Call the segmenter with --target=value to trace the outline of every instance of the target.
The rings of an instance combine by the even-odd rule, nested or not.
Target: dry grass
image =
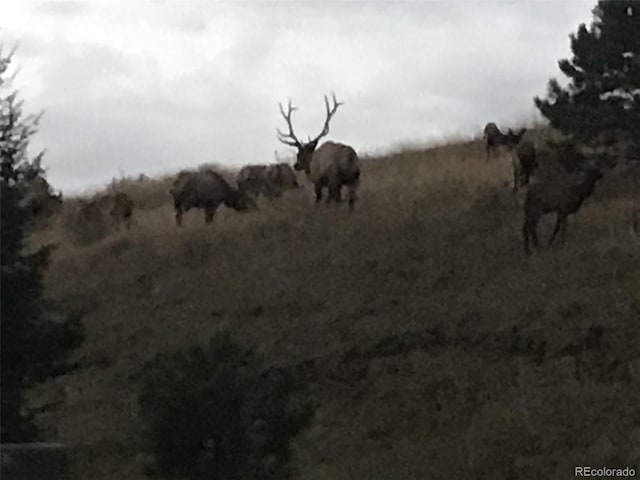
[[[300,479],[567,478],[575,465],[640,465],[640,367],[638,321],[640,314],[640,242],[629,235],[632,191],[639,188],[627,175],[607,175],[580,212],[570,220],[567,243],[525,258],[520,234],[522,191],[517,198],[511,191],[511,166],[505,157],[486,163],[481,142],[469,142],[363,160],[360,200],[351,216],[345,207],[314,206],[310,185],[275,202],[262,202],[260,212],[241,214],[220,207],[212,225],[205,227],[202,211],[187,213],[183,229],[175,229],[166,179],[125,185],[139,206],[131,231],[113,232],[87,247],[66,241],[64,224],[55,221],[33,237],[33,243],[60,242],[47,277],[47,295],[90,311],[84,320],[88,339],[77,356],[87,367],[34,390],[34,404],[61,399],[62,403],[39,418],[51,438],[74,446],[73,469],[79,479],[144,479],[134,458],[140,447],[137,395],[139,367],[158,352],[206,341],[217,331],[229,328],[238,340],[253,344],[275,365],[313,360],[322,375],[312,391],[319,410],[313,427],[295,440],[295,465]],[[550,234],[552,218],[539,225],[542,240]]]

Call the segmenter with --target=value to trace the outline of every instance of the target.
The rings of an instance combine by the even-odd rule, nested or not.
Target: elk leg
[[[548,245],[551,246],[562,224],[562,217],[558,213],[554,229],[552,235],[549,240]]]
[[[352,184],[348,186],[348,199],[349,211],[353,211],[354,206],[356,198],[356,191],[357,185],[353,184]]]
[[[532,241],[533,246],[537,248],[539,247],[539,243],[537,235],[537,220],[531,222],[531,226],[530,229]]]
[[[533,219],[525,219],[523,227],[524,247],[527,254],[531,253],[529,246],[529,240],[531,237],[531,242],[534,247],[538,248],[537,227],[537,221]]]
[[[205,209],[205,223],[209,224],[212,222],[217,206],[206,206]]]
[[[566,235],[568,220],[566,216],[562,218],[561,233],[561,243],[564,244],[565,244],[566,240]]]
[[[321,201],[322,197],[322,189],[324,187],[320,184],[315,184],[314,189],[315,187],[316,203],[316,204]]]
[[[524,245],[524,249],[526,254],[530,256],[531,252],[529,245],[529,235],[527,222],[525,220],[525,222],[522,229]]]
[[[179,207],[181,206],[176,206],[175,209],[175,218],[176,224],[179,228],[182,224],[182,217],[183,213],[181,208]]]
[[[336,202],[336,203],[340,203],[342,201],[341,194],[341,186],[329,186],[329,190],[328,203],[332,200]]]

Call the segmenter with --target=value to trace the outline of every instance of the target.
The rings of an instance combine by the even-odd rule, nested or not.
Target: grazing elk
[[[281,190],[294,189],[300,188],[294,169],[287,163],[281,162],[270,166],[269,166],[267,174],[271,183]]]
[[[285,190],[299,188],[296,176],[294,170],[286,163],[280,163],[273,165],[251,165],[243,167],[239,172],[236,180],[239,190],[257,196],[261,194],[268,198],[273,198],[280,197]]]
[[[542,216],[549,213],[556,213],[556,222],[553,233],[547,245],[551,245],[557,233],[561,230],[561,240],[563,244],[566,239],[567,220],[568,216],[577,212],[585,201],[592,193],[598,180],[604,176],[599,168],[592,166],[585,171],[582,180],[578,183],[560,180],[537,183],[530,186],[525,197],[524,208],[524,222],[523,226],[524,248],[527,254],[531,253],[529,246],[530,237],[534,246],[538,247],[537,224]]]
[[[245,193],[253,195],[256,197],[261,194],[268,198],[276,197],[276,193],[268,178],[268,165],[248,165],[243,167],[242,167],[238,173],[236,181],[238,189]]]
[[[528,185],[532,175],[538,166],[535,146],[529,141],[523,141],[516,147],[516,155],[512,158],[514,179],[514,190],[517,191],[521,187]]]
[[[174,200],[176,226],[181,226],[183,213],[193,208],[202,208],[205,212],[205,223],[211,223],[215,212],[221,203],[230,208],[243,212],[258,209],[255,203],[245,192],[232,188],[220,174],[211,169],[204,169],[199,171],[187,171],[179,173],[170,192]]]
[[[352,211],[357,198],[356,193],[359,183],[360,171],[358,155],[352,147],[344,144],[331,141],[326,142],[316,149],[319,140],[329,134],[329,124],[332,117],[342,103],[338,103],[334,93],[332,108],[326,95],[324,97],[326,109],[326,119],[322,130],[316,138],[305,143],[300,142],[294,132],[291,117],[293,111],[298,108],[292,106],[291,101],[288,102],[288,110],[286,114],[280,102],[279,105],[280,111],[288,126],[289,131],[286,135],[278,129],[277,132],[279,141],[287,145],[298,148],[297,159],[293,169],[298,171],[303,170],[310,181],[314,184],[316,199],[316,205],[322,198],[322,192],[324,188],[328,188],[327,204],[332,201],[338,203],[342,202],[341,190],[344,185],[348,187],[348,202],[350,211]]]
[[[504,146],[510,149],[516,147],[526,132],[526,128],[522,128],[518,133],[513,132],[510,127],[506,135],[502,133],[495,123],[491,122],[485,125],[483,137],[486,149],[486,160],[489,161],[491,150],[494,150],[500,146]]]

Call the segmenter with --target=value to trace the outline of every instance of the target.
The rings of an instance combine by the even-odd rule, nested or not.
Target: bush
[[[229,334],[220,334],[213,338],[207,348],[196,347],[169,355],[160,355],[146,365],[144,384],[139,398],[147,428],[147,439],[160,474],[166,477],[185,476],[192,479],[207,478],[242,479],[288,478],[289,440],[308,423],[312,409],[303,404],[294,405],[303,387],[290,374],[273,370],[263,371],[260,361],[252,350],[243,350],[231,340]]]

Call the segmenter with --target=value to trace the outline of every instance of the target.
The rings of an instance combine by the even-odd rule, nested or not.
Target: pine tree
[[[33,382],[41,380],[60,368],[59,362],[64,360],[69,351],[80,343],[81,337],[78,318],[57,323],[46,320],[42,310],[43,274],[47,266],[51,247],[44,247],[35,253],[26,255],[23,251],[25,237],[31,217],[25,209],[22,202],[27,192],[26,186],[34,177],[44,175],[41,165],[42,153],[29,161],[27,149],[30,137],[37,131],[39,116],[23,116],[22,102],[18,101],[17,92],[6,92],[10,85],[5,76],[12,59],[13,51],[5,56],[0,45],[0,140],[1,252],[0,315],[1,325],[0,347],[1,358],[0,387],[1,401],[0,438],[2,442],[23,442],[33,440],[37,434],[32,417],[24,405],[24,392]]]
[[[617,142],[625,147],[624,154],[630,158],[640,158],[640,141],[637,136],[640,131],[640,3],[635,0],[600,0],[592,11],[593,19],[589,28],[580,23],[576,34],[570,34],[572,58],[559,60],[558,64],[562,73],[570,79],[568,85],[563,88],[555,77],[549,81],[547,99],[534,98],[535,105],[550,122],[552,126],[576,142],[585,146],[596,147]]]

